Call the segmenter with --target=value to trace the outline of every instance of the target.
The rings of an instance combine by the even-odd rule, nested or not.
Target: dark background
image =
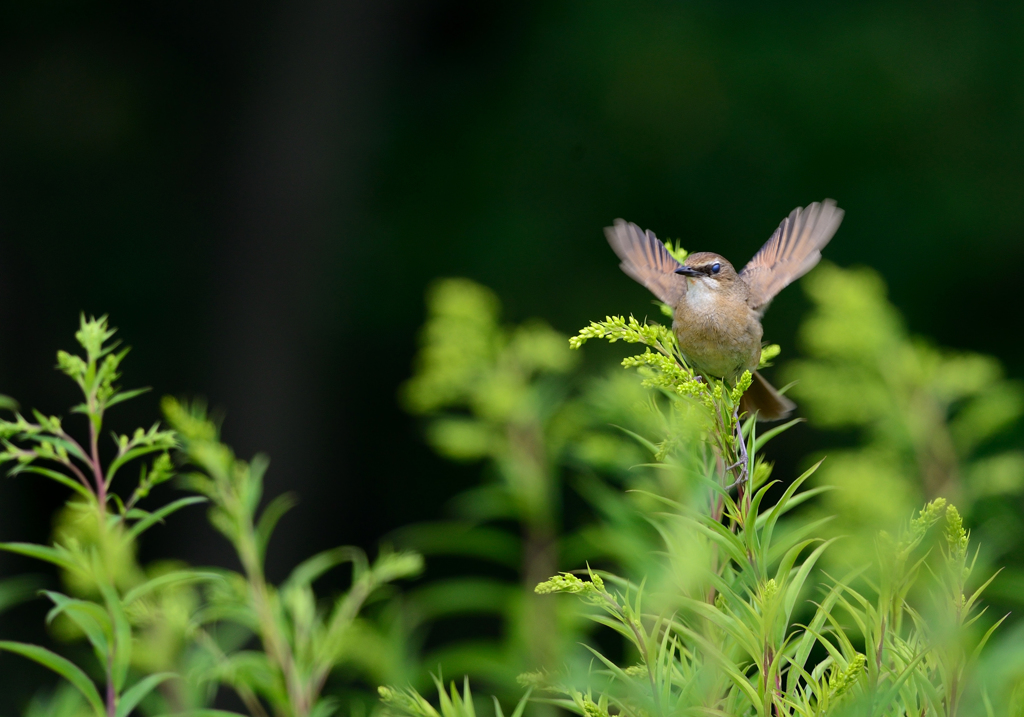
[[[446,498],[475,479],[475,472],[434,458],[396,401],[396,387],[409,375],[425,286],[436,276],[465,275],[495,288],[511,321],[539,315],[567,333],[606,313],[651,312],[648,294],[619,272],[600,229],[621,215],[695,250],[715,250],[742,265],[793,207],[833,196],[848,214],[826,256],[842,265],[867,264],[882,272],[911,329],[944,345],[996,354],[1014,376],[1022,375],[1019,268],[1024,258],[1024,6],[893,1],[855,4],[579,1],[562,3],[185,1],[151,3],[37,0],[0,5],[0,389],[26,406],[64,415],[74,399],[71,383],[53,372],[55,350],[71,348],[79,312],[108,313],[132,350],[123,384],[154,386],[154,392],[112,415],[113,427],[125,430],[155,421],[161,394],[201,395],[226,412],[224,434],[244,457],[262,449],[272,455],[267,494],[296,490],[303,502],[282,524],[270,554],[271,578],[313,551],[348,542],[370,547],[402,523],[439,516]],[[45,541],[64,489],[23,477],[0,483],[0,539]],[[232,565],[231,553],[197,508],[150,534],[145,556]],[[795,287],[779,296],[766,320],[766,336],[795,356],[793,335],[806,304]],[[815,448],[814,433],[802,426],[774,444],[781,471]],[[31,562],[0,555],[0,573],[39,569]],[[33,639],[36,622],[18,620],[5,634]]]

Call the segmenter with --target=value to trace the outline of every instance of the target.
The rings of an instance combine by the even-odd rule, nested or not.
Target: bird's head
[[[711,290],[717,290],[731,287],[740,278],[730,262],[720,255],[710,252],[697,252],[688,255],[683,265],[676,269],[675,273],[686,276],[688,285],[698,285]]]

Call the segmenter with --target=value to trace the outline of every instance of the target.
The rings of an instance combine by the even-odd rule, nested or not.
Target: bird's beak
[[[704,275],[703,273],[692,268],[687,266],[681,266],[675,270],[675,273],[690,277],[698,277]]]

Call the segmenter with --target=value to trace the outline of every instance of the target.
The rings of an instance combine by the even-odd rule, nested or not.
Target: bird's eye
[[[721,267],[720,263],[716,263],[711,266],[711,273],[715,274],[719,273]]]

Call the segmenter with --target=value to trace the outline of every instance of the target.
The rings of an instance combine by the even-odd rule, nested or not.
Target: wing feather
[[[675,306],[686,292],[686,283],[683,277],[674,273],[682,265],[675,260],[665,247],[650,230],[644,231],[637,225],[617,218],[613,226],[605,228],[605,235],[611,247],[621,260],[620,268],[629,276],[649,289],[658,299],[671,306]]]
[[[749,306],[763,314],[769,303],[782,289],[812,269],[821,258],[821,250],[830,240],[840,225],[844,214],[843,210],[838,208],[834,200],[828,199],[821,203],[814,202],[805,209],[798,207],[783,221],[771,237],[740,273],[750,289]]]

